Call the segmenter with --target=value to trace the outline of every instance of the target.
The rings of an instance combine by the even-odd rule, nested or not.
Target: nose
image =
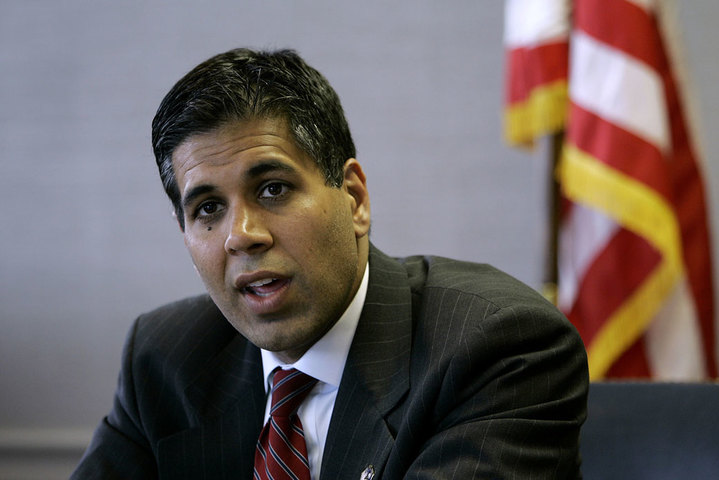
[[[273,241],[271,233],[264,223],[262,214],[254,211],[246,206],[237,206],[231,218],[231,226],[224,246],[227,253],[233,255],[240,253],[248,253],[252,254],[264,251],[271,247]]]

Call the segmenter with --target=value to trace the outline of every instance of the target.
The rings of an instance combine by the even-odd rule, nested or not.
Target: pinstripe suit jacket
[[[485,478],[554,479],[579,477],[578,435],[585,416],[587,384],[586,358],[581,340],[565,318],[533,290],[491,267],[435,257],[413,257],[394,261],[372,247],[367,297],[339,389],[331,421],[321,471],[322,479],[358,479],[369,465],[375,471],[374,479],[456,479]],[[171,304],[137,319],[127,339],[114,407],[100,425],[72,479],[158,478],[169,479],[251,479],[255,443],[262,426],[265,398],[259,350],[231,327],[206,295]]]

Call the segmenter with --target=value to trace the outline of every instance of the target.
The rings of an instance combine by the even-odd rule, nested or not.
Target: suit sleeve
[[[580,427],[585,418],[588,381],[585,349],[576,331],[556,309],[539,301],[517,306],[500,308],[477,322],[464,324],[459,336],[444,339],[445,352],[453,341],[456,346],[454,353],[435,370],[436,375],[427,376],[423,401],[426,406],[426,418],[432,418],[429,432],[404,477],[410,479],[473,479],[477,478],[558,479],[581,478],[578,447]]]
[[[144,433],[135,394],[135,387],[133,375],[133,356],[138,319],[129,333],[123,351],[123,359],[112,410],[102,421],[96,430],[91,441],[78,466],[71,476],[70,480],[79,480],[102,479],[106,480],[123,479],[154,479],[158,478],[155,459],[149,443]]]

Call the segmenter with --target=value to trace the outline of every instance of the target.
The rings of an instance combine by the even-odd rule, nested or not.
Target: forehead
[[[314,161],[298,147],[290,133],[284,120],[274,118],[256,119],[226,123],[213,131],[193,135],[184,140],[173,152],[172,163],[178,183],[182,184],[185,177],[191,174],[200,167],[218,167],[250,161],[269,160],[290,162],[309,169],[319,170]]]

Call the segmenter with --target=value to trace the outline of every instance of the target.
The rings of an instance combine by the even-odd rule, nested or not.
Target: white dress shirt
[[[329,331],[305,352],[303,356],[293,364],[284,364],[271,351],[261,350],[266,393],[270,391],[272,371],[278,366],[284,369],[294,368],[319,380],[297,411],[304,430],[312,479],[319,479],[323,453],[330,421],[338,389],[348,354],[364,304],[368,283],[368,265],[367,265],[359,288],[355,296],[341,317]],[[264,422],[268,421],[271,404],[271,398],[268,394]]]

